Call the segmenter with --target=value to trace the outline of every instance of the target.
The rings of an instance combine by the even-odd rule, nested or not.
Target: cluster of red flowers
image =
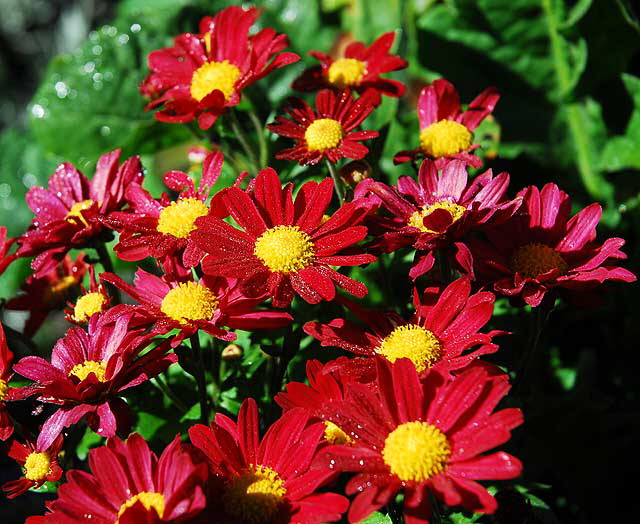
[[[6,307],[30,312],[23,335],[33,337],[50,311],[64,307],[72,326],[46,359],[35,355],[21,357],[12,368],[30,383],[10,388],[13,355],[0,330],[0,440],[12,438],[11,403],[34,397],[48,414],[36,439],[12,440],[10,454],[23,468],[24,476],[3,486],[10,498],[61,477],[63,435],[83,421],[108,442],[89,452],[90,473],[71,469],[44,516],[29,518],[30,523],[70,523],[89,518],[96,523],[207,522],[246,524],[334,522],[346,515],[354,523],[403,496],[404,522],[428,523],[435,500],[477,512],[493,513],[497,502],[478,481],[512,479],[523,469],[516,457],[497,449],[524,420],[519,408],[495,409],[510,389],[508,374],[480,358],[500,350],[494,339],[505,332],[483,330],[492,317],[496,293],[537,308],[545,298],[588,296],[604,281],[634,281],[634,275],[620,266],[622,239],[595,240],[602,208],[594,203],[570,218],[570,197],[553,184],[529,187],[508,198],[509,174],[487,171],[472,177],[468,170],[482,165],[472,133],[500,99],[494,87],[484,91],[462,110],[455,87],[442,78],[422,90],[418,99],[419,147],[396,154],[395,162],[413,161],[418,175],[401,176],[394,185],[367,177],[344,199],[339,177],[283,185],[277,172],[267,166],[246,184],[247,172],[234,184],[211,194],[223,167],[223,155],[215,150],[204,158],[198,185],[188,173],[170,170],[163,179],[168,191],[157,199],[143,188],[143,171],[138,157],[119,163],[119,150],[101,156],[91,182],[70,164],[59,165],[47,188],[31,188],[26,201],[36,215],[27,233],[9,240],[0,228],[0,273],[18,257],[35,257],[22,295],[11,300]],[[284,412],[262,435],[257,403],[250,398],[243,401],[236,422],[222,414],[188,429],[190,444],[176,437],[157,458],[140,434],[129,435],[132,417],[123,395],[178,363],[198,379],[203,418],[207,405],[204,369],[197,370],[201,332],[229,343],[237,339],[234,330],[275,330],[295,323],[322,345],[346,350],[345,355],[324,364],[312,359],[307,364],[308,384],[292,381],[274,399]],[[141,88],[158,120],[177,123],[196,121],[205,130],[238,105],[244,88],[300,57],[284,50],[288,39],[269,28],[251,32],[260,12],[232,6],[201,22],[199,32],[176,36],[174,46],[149,54],[150,74]],[[340,57],[312,51],[320,65],[306,70],[293,86],[303,92],[317,91],[313,108],[301,98],[290,99],[285,112],[266,128],[295,142],[275,157],[309,165],[325,160],[333,174],[341,158],[363,159],[370,150],[361,142],[377,138],[378,132],[359,128],[385,97],[403,96],[403,83],[381,76],[408,66],[404,59],[390,53],[395,34],[387,32],[370,45],[352,42]],[[361,300],[369,293],[366,284],[347,275],[348,268],[367,265],[394,252],[416,254],[405,279],[413,288],[413,315],[369,310],[341,292]],[[344,317],[325,323],[291,316],[293,300],[344,308]],[[115,273],[105,245],[118,234],[113,253],[125,262],[156,261],[152,272],[138,266],[132,285]],[[94,249],[103,270],[86,253],[70,258],[70,249]],[[91,278],[88,289],[80,287],[86,273]],[[130,298],[121,304],[120,291]]]

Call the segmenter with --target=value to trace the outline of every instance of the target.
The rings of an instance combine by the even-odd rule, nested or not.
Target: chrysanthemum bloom
[[[193,179],[185,173],[178,171],[171,171],[165,174],[164,183],[170,190],[181,193],[176,201],[172,201],[167,194],[163,194],[159,201],[155,199],[145,190],[139,186],[132,186],[125,195],[131,206],[131,211],[112,213],[103,220],[106,225],[120,233],[119,241],[114,249],[119,258],[129,261],[138,261],[150,256],[158,259],[184,252],[190,234],[195,228],[195,220],[209,212],[207,201],[211,188],[218,179],[223,162],[222,154],[218,152],[208,155],[204,163],[202,175],[197,191]],[[197,259],[204,255],[201,253],[189,258]]]
[[[136,300],[140,304],[134,308],[140,319],[136,319],[137,324],[153,324],[152,334],[165,334],[177,328],[179,332],[171,339],[171,346],[175,347],[200,329],[222,340],[231,341],[236,339],[236,334],[228,331],[223,327],[246,330],[279,328],[290,324],[293,318],[285,312],[255,308],[264,300],[265,296],[247,297],[241,292],[235,280],[206,276],[196,282],[192,280],[178,280],[167,277],[161,278],[140,269],[136,272],[133,286],[127,283],[115,274],[105,272],[101,275],[103,280],[111,283]]]
[[[415,150],[397,152],[394,158],[395,163],[407,162],[417,157],[422,156],[433,159],[439,169],[447,159],[457,158],[474,167],[481,167],[482,161],[471,152],[480,146],[473,143],[473,132],[486,117],[491,114],[500,97],[495,88],[491,87],[485,90],[473,100],[465,111],[461,110],[458,93],[452,84],[444,79],[438,79],[421,91],[417,108],[420,127],[420,147]]]
[[[340,89],[349,88],[361,94],[367,90],[371,90],[376,93],[376,106],[382,95],[394,97],[401,97],[404,93],[406,88],[401,82],[381,77],[382,74],[406,68],[408,63],[400,57],[389,53],[394,41],[395,32],[388,32],[379,37],[368,47],[362,42],[353,42],[347,46],[342,57],[334,58],[324,53],[312,50],[309,54],[318,60],[321,64],[305,70],[299,78],[294,81],[292,88],[308,92],[326,88]]]
[[[414,287],[414,300],[415,314],[407,321],[394,312],[383,312],[366,310],[350,301],[343,300],[367,330],[341,318],[335,319],[328,324],[309,322],[305,324],[304,331],[320,341],[322,346],[340,347],[357,355],[367,357],[379,355],[392,362],[402,358],[409,358],[421,374],[432,368],[444,374],[466,367],[479,356],[497,351],[498,347],[491,339],[503,331],[478,332],[492,317],[495,296],[489,292],[470,294],[471,288],[468,278],[460,278],[443,289],[434,287],[425,289],[422,298]],[[354,371],[362,378],[369,376],[375,369],[375,359],[350,359],[343,364],[343,368]]]
[[[217,512],[215,521],[224,524],[281,524],[288,523],[309,524],[338,521],[348,506],[347,498],[335,493],[317,493],[316,491],[336,476],[330,468],[309,469],[323,434],[325,426],[320,422],[308,426],[308,417],[302,410],[290,410],[272,425],[261,440],[259,433],[258,411],[254,399],[247,399],[242,403],[237,424],[224,415],[218,414],[210,426],[196,425],[189,430],[190,440],[208,457],[212,480],[218,486],[211,492],[220,499],[214,502]]]
[[[275,307],[288,307],[296,293],[310,304],[335,298],[335,283],[355,296],[362,297],[368,292],[366,286],[334,270],[331,266],[352,266],[369,263],[375,260],[374,256],[357,252],[353,246],[367,235],[367,228],[360,224],[367,210],[350,203],[345,204],[328,219],[324,214],[331,201],[334,183],[328,178],[319,183],[311,181],[302,185],[294,201],[290,183],[283,190],[277,173],[268,167],[257,175],[252,193],[232,186],[224,192],[222,199],[232,217],[242,229],[238,229],[218,218],[211,216],[201,217],[196,222],[197,228],[192,234],[195,244],[209,254],[202,260],[202,269],[207,274],[240,279],[245,292],[250,295],[261,295],[266,292],[271,296]]]
[[[13,424],[5,405],[5,401],[10,390],[8,384],[12,377],[11,366],[13,359],[13,354],[7,345],[4,330],[0,323],[0,441],[6,441],[13,433]]]
[[[161,108],[155,115],[157,120],[168,122],[185,123],[197,118],[200,128],[209,129],[227,107],[236,106],[240,101],[242,90],[274,70],[300,60],[299,56],[290,52],[278,53],[288,45],[286,35],[278,34],[271,28],[262,29],[250,37],[249,32],[260,15],[257,8],[244,9],[235,5],[221,11],[214,17],[204,17],[200,23],[200,35],[185,33],[176,37],[174,46],[152,52],[148,58],[149,67],[152,71],[141,88],[142,93],[151,96],[152,100],[146,109]]]
[[[345,402],[337,410],[327,411],[327,420],[338,420],[343,430],[353,436],[356,443],[350,446],[329,446],[322,451],[316,464],[321,468],[333,463],[338,471],[358,472],[347,484],[346,494],[357,494],[349,509],[349,522],[356,522],[393,500],[398,492],[404,491],[404,517],[407,524],[428,523],[431,512],[430,493],[449,506],[460,505],[472,511],[491,513],[498,507],[495,500],[476,480],[497,480],[514,478],[521,473],[521,463],[514,457],[504,452],[486,453],[510,439],[510,431],[522,423],[522,415],[519,409],[505,409],[491,413],[510,387],[506,375],[490,376],[483,367],[475,366],[463,372],[452,380],[444,382],[438,373],[432,371],[422,383],[414,365],[407,359],[401,359],[393,364],[378,358],[377,389],[354,383],[348,384]]]
[[[378,131],[354,131],[374,109],[372,96],[366,94],[355,101],[349,90],[344,90],[336,94],[331,90],[322,90],[316,95],[314,111],[303,99],[293,98],[288,101],[290,106],[284,109],[290,115],[290,119],[280,115],[276,116],[276,122],[268,125],[268,129],[275,133],[295,139],[295,147],[277,152],[276,158],[295,161],[303,165],[314,165],[324,158],[334,163],[344,157],[358,160],[364,158],[369,150],[360,141],[376,138]]]
[[[93,315],[101,313],[107,310],[110,306],[111,300],[104,287],[97,281],[95,273],[95,266],[89,266],[90,282],[89,290],[85,289],[81,284],[81,292],[75,303],[67,302],[68,307],[64,310],[66,320],[71,323],[80,325],[87,324],[89,320]]]
[[[132,315],[127,306],[117,306],[109,311],[113,314],[94,315],[89,321],[88,331],[78,327],[71,328],[64,337],[58,340],[52,352],[51,363],[39,357],[33,356],[24,357],[13,367],[17,373],[36,382],[33,386],[25,386],[25,396],[37,394],[40,401],[56,405],[60,408],[45,421],[38,439],[38,446],[42,449],[47,448],[65,427],[75,424],[86,414],[89,425],[102,436],[111,437],[127,422],[128,408],[118,396],[121,392],[148,380],[164,370],[177,359],[176,354],[165,354],[169,349],[169,340],[164,341],[140,357],[141,352],[153,342],[153,334],[144,333],[142,329],[132,329],[130,325]]]
[[[618,261],[628,257],[620,250],[625,241],[620,238],[609,238],[602,245],[596,242],[596,227],[600,220],[602,212],[601,205],[593,203],[569,219],[571,204],[568,194],[560,190],[555,184],[549,183],[540,191],[535,185],[524,189],[518,194],[525,200],[520,213],[504,224],[486,231],[488,241],[475,240],[469,243],[476,264],[478,277],[481,281],[491,285],[496,292],[509,296],[519,296],[532,307],[538,306],[547,291],[554,289],[570,296],[590,290],[606,281],[634,282],[636,278],[633,273],[616,265]]]
[[[521,204],[521,199],[507,200],[505,196],[509,183],[509,175],[505,171],[494,177],[491,169],[469,181],[465,162],[458,160],[447,162],[439,176],[435,163],[426,158],[421,165],[417,182],[410,176],[399,177],[397,186],[391,186],[369,179],[363,181],[356,190],[356,198],[374,194],[392,217],[378,215],[370,217],[372,231],[377,237],[373,246],[385,252],[391,252],[401,247],[411,245],[420,251],[410,271],[410,276],[414,279],[430,270],[435,262],[433,250],[444,249],[447,255],[452,257],[458,269],[473,276],[473,259],[465,243],[465,237],[469,232],[503,222],[513,215]]]
[[[8,255],[9,250],[14,243],[16,239],[14,238],[9,238],[7,241],[7,231],[6,227],[2,226],[0,228],[0,275],[2,275],[8,266],[17,258],[17,254]]]
[[[58,464],[58,456],[63,443],[63,439],[61,435],[48,446],[42,447],[37,445],[27,437],[24,444],[13,440],[8,455],[16,461],[24,469],[24,475],[20,479],[4,483],[2,488],[8,498],[14,498],[24,493],[30,489],[39,487],[48,481],[53,483],[61,478],[62,470]]]
[[[68,163],[60,164],[49,180],[48,189],[37,187],[31,188],[26,195],[27,204],[36,215],[28,231],[19,238],[20,247],[17,254],[22,257],[37,256],[31,264],[38,277],[53,269],[70,249],[86,247],[105,230],[99,218],[120,208],[124,203],[124,191],[133,184],[140,184],[144,174],[138,157],[127,159],[119,168],[120,150],[102,155],[98,161],[94,178],[90,181],[72,165]]]
[[[179,523],[194,522],[207,504],[204,489],[207,477],[207,465],[194,457],[189,447],[181,443],[178,435],[158,458],[150,449],[146,441],[138,434],[133,434],[125,441],[115,438],[109,439],[106,446],[89,450],[90,473],[79,470],[72,470],[67,473],[67,482],[61,485],[58,491],[58,499],[47,503],[48,512],[39,520],[44,524],[74,524],[83,520],[98,524],[132,524]]]
[[[28,337],[33,337],[43,323],[50,312],[64,307],[65,301],[75,294],[80,288],[80,283],[90,266],[86,263],[84,254],[79,254],[74,262],[68,254],[55,267],[40,276],[30,275],[21,289],[22,294],[9,300],[6,305],[6,309],[30,312],[24,327],[24,334]]]

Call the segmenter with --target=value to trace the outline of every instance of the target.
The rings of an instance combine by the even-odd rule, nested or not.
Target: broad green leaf
[[[393,522],[390,517],[379,512],[374,512],[366,518],[358,522],[358,524],[389,524]]]

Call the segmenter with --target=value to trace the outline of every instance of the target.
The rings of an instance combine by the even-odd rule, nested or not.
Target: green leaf
[[[161,426],[165,425],[165,420],[151,413],[140,411],[137,412],[138,420],[136,427],[136,431],[142,435],[147,440],[151,440]]]
[[[105,439],[93,431],[88,427],[86,427],[85,432],[83,436],[76,449],[76,453],[77,457],[81,460],[86,460],[89,450],[102,444]]]
[[[389,524],[393,522],[389,516],[379,512],[374,512],[366,518],[358,522],[358,524]]]

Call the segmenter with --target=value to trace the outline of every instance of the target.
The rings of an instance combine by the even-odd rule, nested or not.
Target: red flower
[[[422,90],[418,102],[418,114],[420,126],[420,147],[415,150],[398,152],[394,158],[395,163],[407,162],[419,156],[424,156],[435,160],[437,168],[441,168],[448,158],[458,158],[476,169],[482,165],[481,160],[471,152],[480,146],[473,143],[473,131],[493,110],[500,97],[495,88],[491,87],[485,90],[473,100],[465,111],[461,110],[458,93],[452,84],[441,78]]]
[[[266,126],[273,132],[293,139],[297,142],[293,148],[283,150],[276,154],[276,158],[296,161],[303,165],[317,164],[322,158],[326,158],[334,164],[341,158],[361,159],[370,151],[359,142],[378,137],[378,131],[352,131],[362,123],[373,110],[372,97],[367,95],[355,100],[349,91],[345,90],[337,94],[330,90],[322,90],[316,96],[316,111],[301,99],[293,98],[289,101],[290,107],[284,110],[292,117],[276,116],[276,122]]]
[[[236,278],[242,281],[244,291],[251,295],[261,295],[266,292],[272,296],[274,307],[287,307],[297,293],[310,304],[335,298],[334,283],[360,298],[367,294],[366,286],[334,270],[331,266],[353,266],[373,262],[375,257],[368,254],[359,254],[352,248],[348,253],[344,251],[363,239],[367,233],[366,227],[359,225],[366,211],[354,204],[345,204],[329,218],[325,220],[324,213],[332,200],[333,182],[328,178],[319,183],[312,181],[302,185],[294,201],[292,197],[293,186],[289,184],[283,189],[275,171],[269,167],[257,175],[252,193],[232,186],[223,193],[222,200],[242,231],[214,216],[201,217],[196,222],[197,229],[192,233],[195,244],[208,254],[201,263],[205,274]]]
[[[468,366],[479,356],[497,351],[499,347],[491,341],[493,337],[504,333],[499,331],[484,333],[477,332],[491,319],[495,297],[489,292],[470,293],[470,281],[463,277],[443,288],[425,288],[422,299],[414,287],[414,300],[415,314],[407,321],[395,313],[365,310],[352,302],[343,300],[362,323],[369,328],[367,331],[341,318],[335,319],[328,324],[309,322],[305,324],[304,331],[320,341],[322,346],[340,347],[357,355],[368,357],[379,355],[392,362],[402,358],[409,358],[421,374],[433,368],[445,375]],[[376,361],[368,358],[347,360],[342,366],[343,370],[349,370],[362,381],[371,380]]]
[[[540,191],[534,185],[524,189],[518,194],[525,200],[520,213],[504,224],[486,231],[488,241],[474,240],[468,244],[477,263],[477,271],[480,280],[490,284],[496,292],[510,296],[521,295],[524,301],[532,307],[538,306],[548,290],[555,289],[571,296],[577,293],[590,290],[608,280],[630,282],[636,281],[635,275],[626,269],[616,266],[617,261],[628,257],[620,250],[625,241],[620,238],[609,238],[602,245],[596,242],[596,227],[603,211],[598,203],[591,204],[570,219],[571,204],[569,196],[554,184],[548,183]]]
[[[46,482],[54,482],[60,479],[62,471],[58,464],[58,457],[64,440],[60,435],[51,444],[44,447],[35,444],[28,437],[24,445],[14,440],[11,445],[8,455],[19,463],[24,470],[24,476],[17,480],[6,482],[2,487],[8,498],[14,498],[24,493],[30,489],[40,487]]]
[[[93,524],[148,524],[172,522],[194,522],[193,518],[202,512],[206,504],[204,490],[207,474],[207,465],[193,458],[190,448],[180,442],[179,435],[175,438],[158,459],[141,435],[133,434],[125,441],[115,438],[109,439],[106,445],[89,451],[90,474],[80,470],[72,470],[67,473],[67,482],[61,485],[58,491],[58,499],[47,503],[48,513],[37,522],[55,524],[75,524],[89,519]]]
[[[259,434],[258,411],[254,399],[247,399],[241,406],[237,424],[225,416],[218,413],[210,427],[196,425],[189,430],[189,435],[194,445],[205,453],[209,461],[212,480],[218,487],[212,491],[214,497],[220,497],[215,501],[216,521],[222,524],[281,524],[288,523],[311,524],[338,521],[348,505],[347,499],[335,493],[315,493],[318,489],[335,477],[335,473],[329,468],[309,469],[324,431],[322,422],[307,426],[308,416],[299,410],[290,410],[272,425],[261,440]]]
[[[409,274],[414,279],[430,270],[435,263],[433,249],[445,249],[462,272],[473,275],[473,259],[463,239],[472,230],[503,222],[513,215],[521,203],[521,199],[509,200],[504,199],[509,183],[509,175],[505,171],[494,177],[491,169],[469,181],[465,163],[457,160],[446,163],[439,177],[436,163],[426,158],[421,165],[417,183],[412,177],[403,176],[398,179],[397,188],[369,179],[361,183],[356,190],[356,197],[373,194],[393,216],[376,216],[371,218],[372,233],[379,235],[373,246],[389,253],[409,244],[424,252],[417,257]]]
[[[134,285],[128,284],[115,274],[103,272],[102,279],[113,284],[140,303],[134,309],[141,319],[136,319],[136,324],[153,325],[152,334],[166,334],[177,328],[180,332],[171,338],[171,346],[175,347],[200,329],[222,340],[231,341],[236,339],[236,335],[221,326],[245,330],[264,329],[276,329],[289,324],[293,318],[287,313],[268,310],[256,310],[257,306],[264,300],[264,296],[249,298],[242,293],[234,280],[206,276],[198,282],[190,280],[177,280],[170,277],[161,278],[139,269],[134,280]]]
[[[472,367],[450,381],[444,383],[439,373],[431,372],[422,383],[413,364],[405,358],[391,364],[379,358],[375,389],[354,382],[348,385],[346,399],[340,409],[327,412],[327,420],[337,420],[344,431],[354,436],[356,444],[349,446],[331,446],[322,451],[316,465],[334,464],[337,470],[358,472],[347,484],[346,494],[357,494],[350,507],[349,520],[355,523],[392,500],[399,491],[404,491],[405,523],[412,524],[428,522],[431,511],[430,493],[450,506],[460,505],[469,510],[490,513],[498,507],[494,499],[476,480],[510,479],[521,474],[521,464],[516,458],[504,452],[485,453],[510,439],[510,431],[522,423],[522,415],[519,409],[511,408],[491,413],[510,387],[506,375],[490,376],[483,367]]]
[[[88,291],[81,285],[82,292],[75,303],[67,302],[68,307],[65,310],[65,317],[68,322],[81,325],[87,323],[93,315],[101,313],[107,310],[110,306],[111,300],[103,286],[96,280],[95,271],[95,266],[89,266],[90,280],[90,286]]]
[[[7,242],[7,236],[6,238],[7,231],[6,227],[2,226],[0,228],[0,275],[2,275],[8,266],[17,258],[17,254],[7,255],[11,247],[16,240],[15,238],[9,238]]]
[[[49,180],[48,190],[38,186],[30,189],[26,197],[28,205],[36,215],[28,231],[18,239],[20,246],[17,254],[22,257],[37,255],[31,264],[38,277],[52,270],[70,249],[86,247],[105,230],[99,218],[120,208],[124,203],[124,190],[133,184],[141,183],[143,176],[142,167],[138,157],[128,159],[122,166],[118,167],[120,151],[116,150],[101,156],[98,161],[95,174],[91,182],[71,164],[67,163],[60,164]]]
[[[294,81],[292,88],[305,92],[314,91],[324,88],[330,88],[337,89],[350,88],[361,94],[367,90],[371,90],[376,93],[376,106],[380,103],[381,95],[400,97],[404,94],[406,87],[398,81],[382,78],[382,74],[406,68],[408,63],[398,56],[389,53],[394,41],[395,32],[388,32],[379,37],[368,47],[362,42],[353,42],[346,47],[343,57],[335,58],[318,51],[312,51],[308,53],[319,61],[320,65],[306,69],[300,77]]]
[[[239,105],[242,90],[274,70],[299,60],[299,55],[288,52],[277,54],[288,45],[286,35],[277,35],[273,29],[267,28],[249,36],[249,31],[260,15],[257,8],[244,9],[234,5],[221,11],[214,17],[205,17],[200,21],[200,35],[186,33],[174,38],[175,46],[151,52],[148,59],[151,72],[140,90],[153,99],[146,109],[163,108],[155,114],[157,120],[168,122],[185,123],[197,118],[200,128],[209,129],[226,108]]]
[[[14,370],[25,377],[36,381],[36,385],[24,387],[24,396],[37,394],[40,401],[60,406],[58,410],[47,419],[38,438],[38,447],[47,448],[65,427],[76,423],[87,414],[90,426],[101,435],[108,437],[115,435],[117,429],[126,423],[129,408],[117,395],[123,391],[148,380],[164,370],[177,359],[176,354],[165,354],[169,348],[168,339],[140,357],[141,352],[153,342],[153,334],[144,334],[142,329],[132,330],[130,324],[132,315],[127,306],[116,306],[103,315],[95,315],[89,320],[88,332],[78,327],[72,328],[58,341],[53,349],[51,363],[39,357],[33,356],[24,357],[14,366]]]
[[[8,348],[2,324],[0,324],[0,441],[6,441],[13,433],[13,424],[5,405],[5,400],[8,396],[10,389],[8,385],[13,375],[11,372],[11,366],[13,359],[13,352]]]

